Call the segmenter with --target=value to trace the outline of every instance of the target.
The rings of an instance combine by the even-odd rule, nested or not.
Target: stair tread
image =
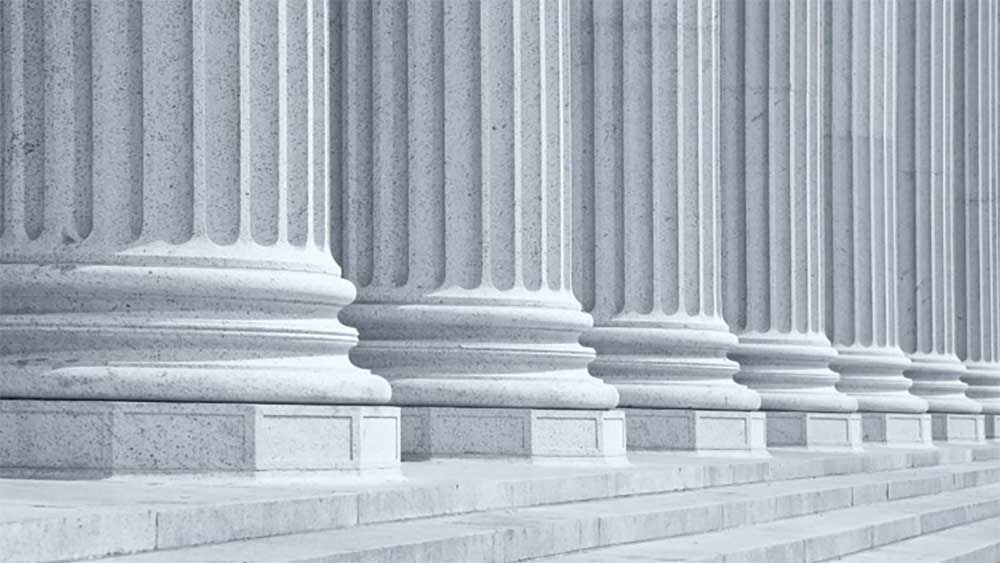
[[[354,528],[306,533],[189,548],[173,551],[160,551],[107,559],[111,561],[149,562],[181,560],[196,562],[232,560],[255,561],[354,561],[353,555],[380,551],[386,558],[372,554],[371,560],[392,560],[391,553],[401,546],[433,544],[437,540],[451,540],[458,546],[469,544],[480,551],[485,550],[502,559],[517,560],[512,554],[498,555],[494,550],[503,549],[506,541],[531,541],[532,536],[546,537],[561,533],[572,546],[597,547],[622,542],[600,538],[615,526],[629,526],[629,515],[652,513],[664,516],[655,525],[684,526],[686,521],[677,514],[693,507],[717,507],[716,517],[722,517],[722,506],[728,501],[768,502],[760,497],[762,488],[770,491],[773,498],[818,488],[824,480],[850,487],[865,483],[861,478],[856,484],[843,483],[845,475],[828,478],[733,486],[710,490],[669,493],[497,511],[368,525]],[[963,507],[985,497],[1000,499],[1000,484],[973,489],[959,489],[932,496],[922,496],[871,505],[856,506],[819,514],[794,517],[758,525],[644,543],[663,542],[679,553],[703,548],[702,539],[753,541],[762,539],[753,530],[776,537],[786,537],[790,534],[811,534],[817,525],[851,528],[859,523],[912,516],[937,511],[950,503]],[[868,482],[884,481],[885,474],[872,474]],[[506,540],[492,546],[494,536]],[[683,528],[664,533],[684,534]],[[606,559],[579,559],[584,562]],[[643,545],[634,544],[619,549]],[[608,551],[603,548],[593,553]]]
[[[790,518],[732,529],[609,547],[546,559],[554,563],[609,563],[653,561],[709,561],[722,555],[769,548],[781,545],[803,554],[802,558],[810,560],[825,560],[807,555],[810,551],[822,553],[822,549],[813,549],[806,542],[821,542],[836,535],[855,531],[868,533],[869,537],[859,541],[882,543],[889,538],[873,538],[869,529],[872,525],[901,523],[917,527],[911,531],[917,534],[929,534],[937,531],[936,527],[943,524],[923,520],[950,510],[965,511],[968,506],[983,503],[993,504],[996,511],[1000,512],[1000,484],[870,505],[861,506]],[[719,550],[722,545],[726,546],[726,551]]]
[[[1000,558],[1000,516],[938,531],[875,548],[864,552],[847,556],[838,560],[847,563],[942,563],[976,554],[981,556],[976,560],[985,561],[994,561]]]

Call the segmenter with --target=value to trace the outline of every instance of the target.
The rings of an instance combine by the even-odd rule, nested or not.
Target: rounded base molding
[[[771,332],[767,333],[748,333],[739,335],[739,344],[729,356],[739,362],[740,370],[735,377],[736,381],[746,385],[760,394],[763,410],[814,412],[854,412],[859,407],[856,400],[838,391],[835,387],[839,376],[828,368],[831,360],[836,357],[836,351],[829,345],[829,341],[821,334]]]
[[[738,365],[726,356],[738,340],[721,320],[713,318],[702,319],[683,316],[642,315],[637,318],[616,318],[586,332],[580,342],[597,350],[597,358],[589,366],[590,373],[616,387],[621,395],[621,407],[674,409],[755,410],[760,407],[760,397],[756,392],[734,381]]]
[[[968,385],[960,380],[966,375],[966,368],[954,354],[910,354],[911,365],[903,374],[914,382],[910,392],[928,401],[930,413],[947,413],[976,414],[982,412],[982,406],[965,395]]]
[[[913,383],[902,374],[910,365],[910,360],[898,347],[882,346],[836,346],[837,356],[829,365],[841,378],[837,385],[837,389],[856,399],[858,403],[858,410],[862,412],[885,413],[912,413],[917,414],[927,412],[928,406],[927,401],[908,392]]]
[[[724,383],[712,384],[708,382],[673,382],[665,384],[613,382],[620,396],[619,406],[634,408],[687,409],[734,411],[753,411],[760,408],[761,398],[755,391],[734,383]]]
[[[966,395],[982,406],[984,414],[1000,414],[1000,363],[992,362],[965,362],[966,371],[961,380],[969,385]]]
[[[591,376],[585,369],[549,371],[528,374],[492,373],[445,374],[437,377],[425,376],[402,377],[390,375],[386,377],[392,386],[392,403],[401,406],[423,406],[483,408],[591,409],[612,409],[619,403],[619,395],[616,389]]]
[[[389,402],[392,390],[385,380],[350,364],[345,355],[338,355],[256,360],[203,362],[102,362],[98,354],[70,360],[80,365],[62,364],[56,359],[50,363],[22,366],[0,364],[4,377],[0,382],[0,399],[30,399],[198,402],[326,405],[380,405]]]
[[[341,307],[354,297],[353,286],[338,276],[331,258],[328,272],[255,268],[156,266],[133,264],[46,266],[11,264],[0,267],[5,296],[0,319],[0,392],[1,398],[130,401],[227,402],[309,404],[376,405],[388,402],[392,390],[385,380],[351,364],[346,353],[357,343],[357,332],[336,320]]]
[[[464,294],[427,296],[398,303],[356,303],[344,309],[340,319],[359,330],[362,342],[349,353],[352,362],[390,380],[393,390],[393,404],[405,406],[524,408],[609,409],[618,405],[618,391],[587,373],[587,365],[594,357],[594,351],[579,343],[579,334],[591,326],[591,318],[563,293],[551,293],[548,305],[545,292],[528,292],[520,302],[514,292],[466,290]]]

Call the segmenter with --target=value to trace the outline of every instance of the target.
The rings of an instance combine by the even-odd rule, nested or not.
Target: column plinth
[[[874,0],[868,3],[840,2],[826,3],[823,36],[830,49],[824,56],[822,73],[824,121],[821,176],[830,184],[823,201],[826,229],[824,236],[825,276],[826,333],[839,354],[830,365],[842,378],[836,387],[857,400],[864,417],[886,425],[900,413],[918,415],[927,411],[927,401],[908,392],[913,383],[902,374],[912,363],[899,346],[897,319],[897,173],[896,166],[897,16],[900,4],[895,0]],[[912,441],[903,439],[899,445],[908,445]],[[926,434],[916,441],[925,442]]]
[[[404,455],[519,455],[537,458],[568,457],[613,460],[625,455],[622,433],[600,434],[619,394],[586,371],[594,350],[579,344],[579,335],[593,323],[572,294],[570,254],[569,55],[569,1],[464,3],[363,1],[338,3],[334,19],[344,38],[336,47],[334,121],[344,124],[332,158],[336,196],[332,204],[342,227],[333,244],[346,276],[359,287],[358,298],[340,317],[360,330],[360,345],[351,351],[351,360],[391,381],[394,404],[405,407]],[[586,435],[597,448],[559,449],[557,440],[534,439],[555,432],[571,440]],[[577,414],[552,423],[551,409],[574,409]]]
[[[88,441],[87,432],[52,433],[60,437],[47,452],[11,446],[64,424],[66,413],[100,411],[93,420],[130,416],[127,405],[166,402],[159,411],[220,447],[249,452],[246,435],[221,429],[231,402],[270,411],[264,404],[308,404],[336,419],[336,405],[355,405],[359,417],[367,406],[387,403],[391,389],[385,380],[351,364],[346,353],[357,342],[357,331],[338,322],[337,315],[356,293],[330,255],[326,153],[328,11],[320,1],[243,12],[239,7],[164,1],[145,5],[96,2],[3,5],[3,20],[11,41],[3,54],[4,185],[0,238],[0,398],[68,401],[29,408],[9,399],[0,410],[11,425],[0,425],[0,465],[17,468],[101,471],[203,471],[206,465],[180,457],[160,465],[124,468],[112,454],[86,467],[74,465],[74,440]],[[350,438],[337,454],[316,450],[313,461],[281,467],[288,470],[348,468],[328,456],[350,454],[360,444]],[[392,445],[398,438],[398,409],[372,407],[392,423],[378,434]],[[310,433],[306,418],[291,417],[282,432]],[[104,434],[92,436],[96,450],[112,447]],[[229,469],[253,471],[265,468],[251,463]],[[383,468],[399,465],[396,455],[380,462]],[[230,470],[221,462],[211,470]],[[82,426],[97,433],[101,425]]]
[[[898,13],[899,47],[897,107],[899,140],[897,147],[898,182],[897,187],[899,210],[897,226],[898,241],[899,339],[902,349],[908,353],[912,363],[904,374],[914,382],[910,392],[928,401],[930,413],[979,413],[983,408],[964,394],[968,384],[961,381],[966,369],[955,353],[955,231],[953,167],[954,141],[954,2],[950,0],[933,0],[919,3],[901,2]]]
[[[726,356],[738,342],[721,316],[719,289],[718,77],[719,3],[684,0],[673,4],[655,1],[617,2],[591,1],[574,3],[573,157],[575,294],[594,318],[594,328],[585,332],[580,342],[597,350],[589,372],[616,387],[628,415],[630,446],[647,449],[750,450],[762,448],[762,439],[752,440],[759,395],[732,380],[738,366]],[[727,431],[737,425],[742,438],[733,440]],[[710,411],[728,411],[724,417],[711,416]]]

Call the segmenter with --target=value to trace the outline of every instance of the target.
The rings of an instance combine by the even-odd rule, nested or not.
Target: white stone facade
[[[628,450],[661,449],[766,456],[768,446],[863,450],[865,442],[931,448],[932,440],[982,443],[1000,428],[1000,8],[990,0],[672,0],[304,0],[293,2],[9,0],[0,5],[0,189],[0,470],[32,476],[194,471],[395,473],[402,457],[495,456],[625,465]]]

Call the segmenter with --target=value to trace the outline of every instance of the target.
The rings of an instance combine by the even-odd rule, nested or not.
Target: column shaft
[[[319,0],[279,3],[160,0],[153,2],[56,0],[41,2],[13,0],[0,5],[3,33],[0,60],[0,135],[4,155],[0,199],[0,448],[0,469],[82,475],[134,472],[389,469],[398,466],[398,409],[373,406],[389,401],[389,383],[349,363],[348,354],[358,335],[336,318],[355,293],[330,254],[327,174],[329,33],[327,3]]]
[[[839,378],[828,366],[836,353],[824,333],[823,312],[822,203],[827,181],[822,175],[822,106],[823,1],[754,0],[723,3],[722,20],[722,185],[724,249],[723,256],[723,291],[726,319],[741,342],[730,356],[741,364],[736,379],[761,393],[763,409],[829,412],[849,412],[857,409],[857,402],[833,387]]]
[[[66,2],[4,2],[3,88],[4,172],[0,242],[2,299],[0,396],[30,398],[346,403],[382,403],[390,397],[386,382],[350,365],[346,354],[357,334],[336,321],[337,313],[355,295],[329,254],[326,171],[326,7],[321,1],[250,9],[249,4],[202,2]]]
[[[978,412],[981,408],[963,394],[967,386],[959,379],[966,371],[955,354],[954,306],[954,277],[953,144],[954,1],[934,0],[927,2],[905,2],[900,5],[897,24],[900,31],[899,62],[897,167],[899,171],[897,188],[899,208],[897,228],[899,267],[898,273],[900,345],[910,356],[912,363],[905,375],[914,381],[911,392],[929,401],[930,412]]]
[[[718,2],[613,1],[578,2],[574,22],[579,38],[575,46],[574,147],[576,293],[595,320],[595,328],[584,335],[583,342],[598,351],[590,372],[617,386],[623,406],[752,410],[760,403],[757,395],[732,381],[737,365],[725,356],[736,342],[722,319],[719,303],[718,148]]]
[[[1000,244],[1000,218],[998,214],[998,148],[997,139],[998,99],[998,47],[1000,11],[995,3],[981,0],[963,0],[954,4],[956,13],[954,131],[954,168],[955,235],[956,351],[968,370],[963,379],[969,386],[967,395],[982,405],[985,413],[1000,415],[1000,299],[998,251]]]
[[[823,141],[823,177],[831,183],[825,197],[826,251],[826,330],[839,355],[830,366],[842,376],[837,388],[858,400],[860,411],[918,413],[926,411],[927,402],[907,392],[912,383],[902,373],[910,364],[897,343],[896,165],[896,92],[897,0],[873,0],[869,2],[827,2],[824,34],[829,50],[824,58]]]
[[[334,245],[348,278],[359,286],[358,300],[341,317],[359,329],[362,343],[350,353],[353,361],[391,380],[394,403],[404,406],[605,409],[617,405],[618,392],[588,374],[586,367],[594,352],[577,341],[592,322],[572,294],[569,141],[569,0],[546,0],[481,2],[400,0],[375,0],[339,3],[335,17],[344,34],[336,55],[340,87],[334,121],[345,125],[333,154],[336,215],[342,228]],[[491,453],[507,441],[503,429],[482,441]],[[434,451],[447,448],[438,441],[428,447]]]

